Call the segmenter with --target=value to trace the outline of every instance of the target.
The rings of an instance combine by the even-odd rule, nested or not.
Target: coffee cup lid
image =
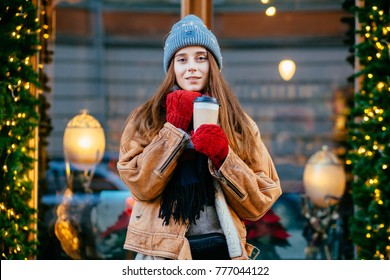
[[[199,97],[198,97],[193,101],[196,102],[203,102],[212,103],[219,104],[218,100],[219,99],[215,98],[209,96],[203,95]]]

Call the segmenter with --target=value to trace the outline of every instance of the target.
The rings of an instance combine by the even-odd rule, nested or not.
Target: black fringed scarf
[[[186,149],[181,156],[175,171],[172,177],[163,191],[162,196],[159,214],[159,217],[163,219],[163,224],[167,226],[172,215],[175,222],[187,222],[196,224],[196,220],[200,218],[200,212],[204,210],[205,206],[214,205],[215,194],[215,190],[212,177],[208,169],[207,163],[208,159],[205,155],[199,153],[193,149]]]

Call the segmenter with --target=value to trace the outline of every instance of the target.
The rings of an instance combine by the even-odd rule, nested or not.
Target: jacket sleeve
[[[245,219],[254,221],[260,219],[275,202],[281,194],[282,190],[280,185],[280,181],[273,162],[269,153],[261,139],[260,132],[254,121],[252,120],[257,143],[252,152],[256,153],[257,159],[253,165],[249,166],[245,163],[230,149],[228,155],[223,164],[217,172],[213,172],[215,176],[221,184],[227,200],[229,204],[241,219]]]
[[[121,141],[119,156],[117,167],[120,177],[129,188],[134,198],[139,200],[146,201],[152,200],[162,193],[165,186],[169,180],[177,164],[177,159],[183,151],[189,140],[189,135],[173,126],[169,123],[165,123],[163,127],[150,143],[140,134],[136,132],[135,136],[126,142]],[[130,121],[127,126],[131,125]]]

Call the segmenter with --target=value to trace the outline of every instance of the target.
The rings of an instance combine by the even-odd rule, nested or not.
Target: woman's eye
[[[177,62],[184,62],[187,61],[183,58],[179,58],[178,57]]]
[[[201,57],[198,57],[198,60],[204,61],[207,60],[207,57],[203,56],[199,56]]]

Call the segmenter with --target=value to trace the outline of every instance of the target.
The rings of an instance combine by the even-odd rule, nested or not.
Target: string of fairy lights
[[[352,194],[354,202],[355,210],[351,225],[351,235],[354,242],[357,246],[357,256],[361,259],[390,259],[390,178],[388,172],[390,161],[389,142],[390,118],[389,114],[390,94],[390,46],[389,42],[390,32],[390,20],[389,11],[384,9],[384,2],[380,1],[364,1],[363,7],[355,7],[360,27],[357,33],[360,37],[360,41],[356,46],[356,51],[361,68],[356,75],[360,82],[360,87],[355,94],[354,99],[355,106],[352,111],[353,122],[350,126],[350,137],[349,142],[352,148],[346,160],[346,164],[352,166],[352,174],[354,178],[352,185]]]
[[[43,69],[43,64],[33,65],[42,48],[42,40],[47,40],[49,36],[47,24],[41,27],[40,21],[47,15],[45,10],[38,11],[38,7],[44,7],[48,5],[40,5],[44,0],[37,5],[38,1],[19,0],[1,1],[0,6],[0,39],[1,43],[0,50],[0,106],[1,110],[0,129],[0,139],[1,143],[0,154],[0,221],[2,226],[0,230],[1,241],[0,246],[2,259],[29,259],[35,257],[37,250],[37,241],[34,237],[36,220],[35,214],[37,210],[29,205],[32,197],[33,183],[29,173],[35,160],[31,154],[37,147],[31,147],[30,141],[34,136],[35,130],[39,123],[39,116],[37,112],[39,101],[31,89],[37,90],[41,94],[39,75],[38,71]]]

